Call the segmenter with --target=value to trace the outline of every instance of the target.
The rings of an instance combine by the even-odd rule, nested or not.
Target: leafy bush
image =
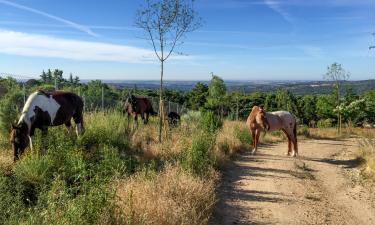
[[[308,127],[304,125],[305,126],[301,126],[297,128],[297,135],[301,135],[305,137],[310,137],[310,132]]]
[[[2,97],[0,101],[0,131],[3,136],[8,136],[10,131],[11,125],[13,123],[17,120],[18,112],[20,111],[21,105],[23,102],[23,97],[22,93],[18,92],[9,92],[6,96]]]
[[[202,129],[209,133],[214,133],[219,130],[223,126],[223,122],[222,119],[213,112],[211,111],[204,111],[202,114],[201,120],[200,121],[200,125]]]
[[[184,169],[196,175],[202,176],[206,175],[208,169],[213,163],[210,152],[212,150],[215,140],[213,135],[202,132],[193,137],[191,146],[184,152],[182,163]]]
[[[241,127],[237,125],[234,129],[234,136],[238,139],[239,139],[242,144],[247,144],[251,145],[252,143],[252,139],[250,131],[247,127]]]
[[[324,120],[319,120],[317,124],[317,127],[320,128],[329,128],[333,126],[333,120],[331,119],[322,119]]]

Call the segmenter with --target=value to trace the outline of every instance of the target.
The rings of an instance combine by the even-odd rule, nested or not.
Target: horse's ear
[[[18,128],[16,124],[15,123],[11,123],[11,128],[13,129],[17,129]]]

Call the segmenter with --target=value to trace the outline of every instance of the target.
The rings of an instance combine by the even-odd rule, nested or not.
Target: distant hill
[[[326,81],[239,81],[227,80],[225,82],[229,91],[243,91],[247,93],[250,92],[260,91],[261,92],[268,92],[275,91],[281,88],[287,89],[297,95],[314,94],[327,94],[332,92],[333,83]],[[159,88],[159,81],[109,81],[103,81],[108,84],[123,88],[123,87],[134,88],[142,88],[155,89]],[[352,81],[345,81],[343,86],[351,86],[355,92],[359,94],[365,92],[369,90],[375,90],[375,79],[370,80]],[[201,82],[207,84],[210,82],[206,81],[165,81],[164,86],[169,89],[175,89],[183,91],[189,91],[195,86],[197,82]]]

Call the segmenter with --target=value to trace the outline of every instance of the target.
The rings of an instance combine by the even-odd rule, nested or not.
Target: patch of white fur
[[[48,97],[43,94],[38,94],[38,92],[33,92],[28,98],[26,102],[22,111],[22,114],[18,123],[20,124],[23,120],[27,124],[29,129],[31,128],[31,118],[36,115],[35,114],[34,110],[37,105],[43,111],[48,113],[51,119],[50,124],[53,125],[53,122],[56,116],[57,112],[60,107],[60,106],[55,99],[51,96]]]
[[[292,131],[295,123],[296,123],[294,116],[290,113],[286,111],[277,111],[275,112],[267,112],[266,115],[267,120],[269,125],[270,125],[270,130],[268,131],[274,131],[278,130],[282,128],[287,129],[290,131]],[[281,122],[280,120],[281,118]]]
[[[83,131],[83,128],[81,123],[77,123],[79,124],[76,124],[76,132],[77,136],[81,135]]]

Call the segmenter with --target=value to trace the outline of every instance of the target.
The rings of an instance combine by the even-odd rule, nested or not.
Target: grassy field
[[[215,202],[215,187],[219,177],[216,168],[222,167],[237,151],[249,149],[251,138],[243,124],[232,122],[224,122],[222,130],[211,115],[206,116],[199,113],[191,113],[183,118],[181,126],[175,129],[167,129],[163,134],[164,141],[161,145],[157,140],[157,121],[151,120],[150,125],[140,125],[138,129],[131,129],[134,125],[127,126],[127,121],[121,113],[115,111],[86,113],[86,133],[78,139],[74,136],[69,135],[64,127],[50,129],[47,139],[42,146],[40,132],[34,138],[34,150],[26,152],[20,161],[13,164],[8,138],[0,135],[0,195],[2,200],[0,206],[1,224],[156,224],[174,224],[178,221],[191,224],[203,224],[208,222]],[[226,134],[235,131],[236,136]]]
[[[34,152],[28,150],[19,162],[13,164],[8,137],[0,136],[0,212],[1,217],[0,224],[208,224],[216,201],[215,189],[219,180],[219,169],[224,167],[239,152],[250,151],[252,139],[244,122],[225,121],[221,124],[213,115],[193,112],[183,116],[181,126],[177,128],[167,128],[164,132],[162,145],[157,140],[157,120],[152,118],[149,125],[139,125],[138,129],[133,129],[133,124],[128,125],[126,118],[120,112],[111,111],[107,112],[92,112],[85,115],[86,133],[79,138],[69,135],[64,127],[51,128],[45,144],[41,145],[39,132],[34,139]],[[300,138],[344,138],[344,136],[338,137],[333,129],[314,129],[300,128]],[[372,174],[375,166],[374,141],[364,143],[361,156],[367,164],[366,174]],[[263,143],[279,142],[286,138],[279,132],[260,136]],[[369,133],[362,130],[352,129],[350,135],[364,135]]]

